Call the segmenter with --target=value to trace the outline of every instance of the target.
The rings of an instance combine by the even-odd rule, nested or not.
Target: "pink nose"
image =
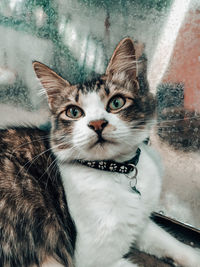
[[[89,122],[88,127],[97,132],[102,132],[105,127],[107,126],[108,122],[107,120],[103,119],[99,120],[97,120],[91,121]]]

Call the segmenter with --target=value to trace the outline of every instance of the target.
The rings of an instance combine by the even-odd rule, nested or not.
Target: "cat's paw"
[[[188,245],[187,250],[181,252],[184,252],[179,255],[180,256],[176,256],[175,262],[180,266],[185,267],[200,267],[200,251],[199,249],[195,249],[191,247],[190,248]]]

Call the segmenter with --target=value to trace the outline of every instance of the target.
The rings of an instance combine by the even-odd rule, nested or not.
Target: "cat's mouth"
[[[95,146],[99,146],[99,144],[102,148],[104,145],[112,144],[115,144],[116,142],[109,140],[106,139],[100,135],[99,135],[97,139],[94,143],[90,145],[89,149],[91,149],[95,147]]]

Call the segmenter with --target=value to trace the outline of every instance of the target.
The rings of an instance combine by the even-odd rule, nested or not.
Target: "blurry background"
[[[1,87],[0,96],[1,101],[5,103],[11,101],[15,104],[20,104],[27,108],[37,108],[40,104],[40,99],[37,95],[38,84],[35,79],[32,67],[32,60],[38,60],[48,65],[61,74],[71,82],[80,82],[94,72],[103,73],[106,65],[118,41],[127,35],[146,44],[146,49],[149,59],[152,59],[161,32],[170,10],[171,0],[144,1],[118,0],[49,0],[0,0],[0,83]]]
[[[110,57],[116,45],[123,37],[128,36],[143,44],[148,61],[148,67],[147,72],[151,91],[156,94],[158,102],[158,117],[151,137],[153,146],[160,151],[165,167],[164,184],[160,207],[157,209],[168,216],[200,228],[200,120],[199,116],[200,110],[200,5],[197,0],[0,0],[0,108],[0,122],[8,114],[6,105],[13,106],[12,116],[16,118],[19,114],[15,112],[15,107],[21,107],[26,112],[34,113],[39,110],[45,110],[47,106],[45,99],[39,95],[40,86],[35,77],[32,67],[32,61],[36,60],[46,64],[52,68],[71,83],[81,82],[95,73],[103,73]]]

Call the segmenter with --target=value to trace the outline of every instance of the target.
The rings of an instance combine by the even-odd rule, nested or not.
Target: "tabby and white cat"
[[[78,85],[71,85],[46,66],[38,62],[33,63],[34,70],[47,94],[50,109],[52,126],[50,135],[46,132],[33,128],[11,128],[0,132],[0,230],[0,244],[1,248],[0,259],[2,266],[10,267],[23,266],[55,266],[51,259],[56,261],[64,266],[87,267],[133,267],[137,265],[129,261],[125,256],[133,244],[141,250],[159,257],[170,257],[179,264],[186,267],[200,267],[200,255],[198,251],[179,242],[151,221],[149,217],[157,204],[161,188],[161,181],[162,171],[158,166],[160,161],[156,154],[142,142],[148,135],[148,125],[153,115],[155,107],[155,101],[148,89],[148,85],[144,76],[139,70],[142,63],[136,60],[134,42],[129,38],[125,38],[118,45],[110,61],[105,74],[97,79]],[[131,184],[129,177],[136,175],[138,170],[137,185]],[[122,170],[132,167],[133,173],[125,174]],[[131,163],[130,159],[134,160],[137,168]],[[116,171],[121,168],[121,172]]]

